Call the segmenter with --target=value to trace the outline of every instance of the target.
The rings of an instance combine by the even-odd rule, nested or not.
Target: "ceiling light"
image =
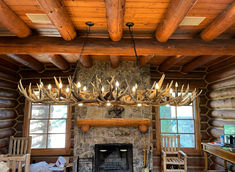
[[[180,26],[197,26],[201,24],[201,22],[207,17],[192,17],[186,16],[182,21],[180,24]]]
[[[38,14],[30,13],[26,13],[26,15],[32,22],[33,23],[37,23],[50,24],[51,22],[47,15],[48,14]]]

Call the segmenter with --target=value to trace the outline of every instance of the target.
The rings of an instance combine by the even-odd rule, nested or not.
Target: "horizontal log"
[[[92,67],[93,63],[93,62],[92,58],[88,55],[81,55],[83,56],[79,56],[80,63],[85,67],[88,68]]]
[[[169,79],[192,79],[196,78],[200,79],[204,77],[205,73],[203,72],[193,72],[185,74],[173,72],[167,72],[165,73],[166,77],[164,78]],[[151,78],[160,78],[162,75],[162,73],[156,72],[151,72]]]
[[[200,108],[200,114],[207,114],[208,110],[209,111],[208,107],[202,106],[198,107]]]
[[[41,63],[37,60],[31,56],[30,55],[22,54],[7,54],[8,57],[16,61],[16,62],[20,62],[19,63],[28,67],[39,72],[43,71],[44,67],[42,63]]]
[[[224,97],[235,97],[235,86],[234,88],[230,88],[218,90],[212,91],[209,93],[209,98],[213,99],[214,98],[220,98],[220,99]]]
[[[210,42],[206,42],[198,39],[184,40],[169,40],[165,43],[161,43],[153,39],[135,39],[136,47],[139,55],[149,55],[156,54],[154,55],[173,56],[183,54],[186,56],[213,55],[235,55],[235,40],[232,39],[228,40],[215,40]],[[0,39],[0,54],[8,54],[12,53],[19,54],[63,54],[63,53],[78,54],[80,53],[82,47],[83,39],[76,38],[68,43],[68,42],[60,38],[52,37],[43,37],[33,36],[22,40],[18,38],[12,37],[5,37]],[[96,38],[98,39],[91,39],[87,40],[85,49],[83,53],[85,55],[134,55],[131,39],[123,39],[117,42],[113,42],[112,40],[108,39]]]
[[[221,81],[217,81],[219,82],[209,84],[208,89],[218,89],[228,87],[235,87],[235,77],[234,77]]]
[[[15,119],[17,115],[15,111],[16,110],[6,109],[0,109],[0,115],[1,113],[0,118],[0,120],[13,119]]]
[[[201,128],[199,129],[203,130],[207,130],[209,127],[208,123],[200,123]]]
[[[17,91],[10,90],[8,89],[0,88],[0,97],[9,98],[15,98],[16,99],[19,95]]]
[[[0,79],[0,87],[3,88],[16,89],[17,89],[17,83],[15,83],[8,81]]]
[[[219,69],[224,68],[230,65],[235,63],[235,57],[233,56],[232,56],[228,59],[227,59],[220,63],[210,66],[208,69],[209,72],[214,71]]]
[[[112,69],[113,68],[117,68],[119,66],[120,62],[120,56],[110,56],[110,61]]]
[[[228,119],[235,119],[235,115],[233,114],[235,114],[235,110],[212,110],[210,114],[209,112],[209,116],[213,118],[217,118]]]
[[[215,128],[210,128],[209,130],[208,128],[208,133],[212,136],[216,138],[220,138],[220,135],[223,135],[224,133],[223,129]]]
[[[60,70],[45,70],[44,72],[40,73],[36,72],[38,71],[28,70],[23,70],[19,72],[19,73],[23,79],[38,79],[43,78],[41,79],[45,78],[46,79],[55,77],[53,76],[59,77],[64,77],[73,76],[73,71],[64,72]]]
[[[201,140],[209,140],[210,138],[210,137],[206,131],[201,131]]]
[[[9,81],[18,82],[18,79],[16,75],[11,75],[7,73],[0,71],[0,79],[9,80]]]
[[[210,107],[215,108],[235,108],[235,98],[227,98],[229,99],[215,100],[211,100],[209,103]]]
[[[223,80],[229,77],[235,76],[235,64],[232,65],[226,68],[224,68],[220,70],[213,72],[209,73],[206,77],[207,82],[210,82],[208,83],[213,82],[219,80]]]
[[[5,139],[0,139],[0,149],[6,147],[8,147],[9,143],[9,138],[3,138]]]
[[[17,122],[13,120],[11,121],[0,121],[0,129],[8,128],[13,127],[13,125]]]
[[[14,71],[7,67],[2,64],[0,64],[0,71],[3,72],[7,73],[14,76],[14,75],[18,75],[17,74],[16,72],[18,71]]]
[[[8,61],[4,60],[5,57],[6,59],[6,55],[0,55],[0,63],[2,66],[6,66],[5,67],[10,69],[14,71],[17,71],[19,68],[17,65],[13,64]]]
[[[12,100],[0,99],[0,108],[13,108],[17,106],[18,104],[19,103],[15,100]]]
[[[209,63],[210,62],[219,58],[220,56],[214,55],[216,56],[212,56],[208,55],[210,56],[201,56],[194,58],[191,62],[184,65],[182,69],[182,72],[187,73],[192,71],[197,68]]]
[[[56,54],[52,55],[49,55],[48,57],[49,61],[57,67],[62,70],[68,70],[69,68],[69,63],[65,60],[63,56]]]
[[[12,129],[8,129],[6,130],[1,130],[0,133],[0,139],[3,138],[7,138],[14,135],[15,131]]]
[[[210,119],[208,123],[212,126],[215,127],[224,127],[224,125],[233,125],[235,122],[235,120],[228,121],[226,120],[227,121],[216,119]]]
[[[165,72],[169,69],[173,67],[173,66],[181,61],[187,57],[185,56],[178,55],[176,56],[172,56],[168,58],[163,62],[160,64],[158,70],[161,72]]]

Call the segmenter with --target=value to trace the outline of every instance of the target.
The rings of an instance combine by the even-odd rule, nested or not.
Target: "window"
[[[65,154],[68,150],[68,148],[69,142],[68,142],[70,122],[69,107],[66,105],[51,105],[35,103],[29,103],[29,115],[26,122],[28,126],[26,127],[27,131],[27,135],[32,136],[32,154],[39,154],[41,150],[45,150],[48,154],[54,154],[56,149],[60,154]]]
[[[159,120],[158,118],[159,126],[159,134],[168,135],[175,135],[179,134],[180,136],[180,144],[181,148],[185,151],[190,150],[191,153],[193,150],[197,152],[197,148],[199,147],[198,143],[197,143],[199,139],[198,132],[199,129],[198,124],[198,120],[196,107],[196,102],[195,102],[190,105],[186,106],[161,106],[159,109]]]

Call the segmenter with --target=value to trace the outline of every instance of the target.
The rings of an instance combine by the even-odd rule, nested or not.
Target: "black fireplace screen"
[[[96,144],[95,147],[95,172],[133,172],[133,155],[132,144]]]

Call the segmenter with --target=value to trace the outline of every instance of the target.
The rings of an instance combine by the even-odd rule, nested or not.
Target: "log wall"
[[[187,74],[184,74],[180,72],[180,68],[174,68],[165,72],[166,76],[165,83],[163,83],[163,85],[170,82],[172,80],[177,81],[180,87],[183,83],[185,85],[189,84],[191,89],[197,88],[198,89],[203,90],[203,93],[200,95],[199,100],[199,107],[200,129],[200,141],[203,142],[209,142],[210,137],[207,131],[208,126],[209,128],[208,119],[208,114],[209,110],[207,106],[207,100],[208,100],[206,95],[207,89],[206,87],[207,85],[205,80],[206,72],[204,68],[199,69],[194,71]],[[161,138],[157,137],[156,132],[156,117],[154,114],[153,119],[153,143],[154,147],[153,152],[153,158],[154,172],[156,172],[160,171],[161,165],[160,167],[161,159],[160,154],[157,149],[158,145],[159,147],[161,146],[156,144],[161,142],[157,140]],[[195,171],[199,172],[204,170],[204,159],[201,153],[201,151],[199,154],[195,155],[188,155],[188,171]],[[162,74],[154,67],[152,68],[151,69],[151,74],[152,82],[157,81],[158,81]],[[155,111],[155,109],[152,110]]]
[[[215,66],[208,74],[206,78],[208,85],[208,93],[207,95],[209,99],[208,106],[210,110],[208,114],[209,120],[208,119],[209,125],[208,132],[210,136],[210,141],[220,141],[220,135],[224,134],[223,128],[225,124],[231,124],[235,125],[235,62],[231,63],[227,63],[226,65],[220,65],[217,67]],[[219,158],[214,156],[210,156],[210,169],[223,170],[224,164],[223,160]],[[228,162],[228,167],[231,171],[235,171],[235,165]]]
[[[1,59],[0,62],[0,115],[0,154],[3,153],[8,153],[9,137],[16,135],[14,136],[20,135],[22,128],[18,134],[17,128],[22,124],[19,123],[20,119],[20,116],[21,112],[19,111],[20,107],[19,102],[19,96],[17,88],[18,76],[17,72],[18,68],[15,65],[8,63]]]

